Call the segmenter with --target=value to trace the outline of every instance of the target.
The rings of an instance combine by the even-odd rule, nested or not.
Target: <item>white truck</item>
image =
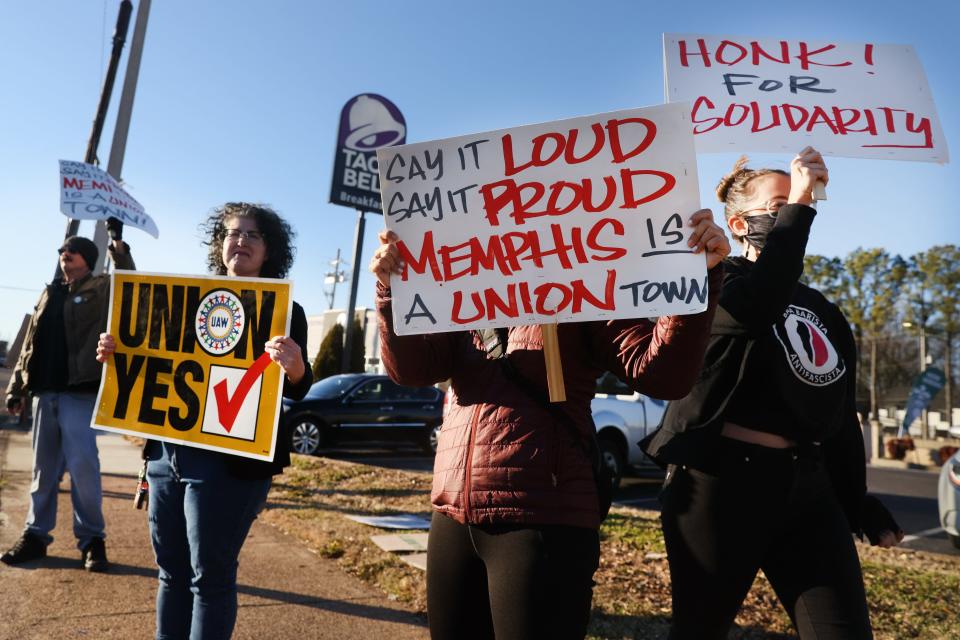
[[[666,401],[656,399],[634,392],[614,376],[608,373],[598,379],[596,395],[591,404],[592,413],[604,462],[610,468],[615,490],[627,469],[655,470],[659,468],[642,452],[637,443],[654,430],[659,424],[667,405]]]
[[[638,444],[646,435],[656,429],[660,422],[667,405],[666,401],[656,399],[634,392],[609,371],[598,379],[596,394],[591,403],[592,415],[597,431],[599,444],[605,464],[610,468],[614,489],[618,487],[624,474],[631,468],[646,471],[656,471],[660,468],[643,453]],[[448,413],[453,391],[447,387],[443,404],[443,416]],[[436,431],[432,436],[435,450]]]

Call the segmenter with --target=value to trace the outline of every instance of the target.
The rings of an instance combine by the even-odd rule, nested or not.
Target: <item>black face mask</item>
[[[748,233],[742,238],[759,251],[763,249],[768,235],[774,226],[776,221],[775,217],[768,215],[756,215],[744,217],[748,227]]]

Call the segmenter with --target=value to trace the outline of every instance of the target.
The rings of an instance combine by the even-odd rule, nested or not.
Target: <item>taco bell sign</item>
[[[355,96],[346,103],[341,112],[338,139],[330,198],[329,202],[357,209],[382,213],[378,165],[376,151],[379,148],[404,144],[406,139],[406,125],[403,115],[391,101],[377,94],[368,93]]]

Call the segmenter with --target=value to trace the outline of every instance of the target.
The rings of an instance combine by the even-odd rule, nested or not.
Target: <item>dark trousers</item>
[[[428,543],[427,589],[429,626],[432,640],[481,640],[582,639],[585,635],[591,608],[593,577],[599,562],[599,538],[597,530],[565,526],[464,526],[446,516],[434,513]]]
[[[762,568],[802,639],[872,639],[861,569],[849,525],[830,486],[816,447],[776,450],[722,438],[709,473],[691,468],[671,467],[661,495],[663,525],[672,583],[673,617],[670,638],[704,640],[725,637],[758,572]]]

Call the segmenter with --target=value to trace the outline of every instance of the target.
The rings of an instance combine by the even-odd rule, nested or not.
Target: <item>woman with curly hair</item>
[[[273,462],[264,462],[193,447],[149,440],[144,448],[149,486],[149,523],[152,543],[159,569],[157,601],[157,639],[211,640],[231,637],[238,611],[236,579],[239,553],[252,524],[265,503],[273,475],[279,474],[290,463],[289,442],[281,415]],[[294,253],[292,228],[276,213],[262,204],[228,203],[212,212],[203,226],[209,247],[208,266],[213,273],[233,277],[284,278],[291,267]],[[312,383],[312,372],[306,365],[307,324],[303,308],[294,302],[289,336],[275,336],[261,347],[285,373],[283,396],[298,400],[304,396]],[[115,341],[111,335],[102,333],[98,348],[98,358],[102,363],[115,352]]]
[[[872,637],[860,564],[851,533],[867,536],[874,545],[894,546],[904,534],[878,500],[866,495],[864,447],[855,405],[857,347],[842,311],[819,292],[800,283],[807,240],[816,214],[811,193],[817,181],[827,182],[828,172],[821,154],[808,146],[792,160],[790,173],[773,169],[748,169],[743,157],[717,187],[729,230],[744,249],[743,256],[724,260],[724,282],[703,369],[688,397],[671,403],[658,430],[643,443],[647,454],[669,468],[661,497],[661,516],[672,583],[673,615],[670,639],[724,639],[757,574],[762,569],[802,638],[861,639]]]

